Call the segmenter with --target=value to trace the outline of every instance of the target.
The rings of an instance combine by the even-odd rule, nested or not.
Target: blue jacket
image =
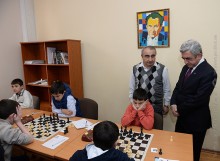
[[[80,109],[80,105],[78,99],[74,97],[69,86],[65,83],[64,84],[65,88],[65,92],[63,98],[62,97],[61,101],[54,100],[56,99],[53,97],[52,98],[54,105],[57,109],[62,109],[60,108],[65,109],[67,109],[67,97],[70,95],[72,95],[76,101],[76,106],[75,104],[76,108],[76,116],[78,117],[82,117],[81,111]]]

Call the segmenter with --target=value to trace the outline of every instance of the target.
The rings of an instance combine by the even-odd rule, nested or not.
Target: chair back
[[[33,108],[36,109],[40,109],[40,100],[38,96],[34,96],[33,94],[32,98],[33,96]]]
[[[155,112],[154,113],[154,124],[153,128],[156,129],[163,130],[163,116]]]
[[[98,120],[98,106],[97,102],[91,99],[87,98],[81,98],[80,100],[79,98],[80,107],[82,115],[82,117],[91,119]]]

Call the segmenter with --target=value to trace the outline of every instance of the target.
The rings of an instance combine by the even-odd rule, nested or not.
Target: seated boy
[[[81,113],[78,100],[72,96],[71,90],[67,84],[63,83],[64,82],[57,80],[59,81],[54,81],[51,86],[50,91],[52,95],[52,102],[51,100],[52,108],[52,112],[57,114],[61,117],[71,117],[76,116],[80,117],[81,115]]]
[[[85,149],[76,151],[73,155],[69,160],[70,161],[119,161],[134,161],[134,159],[130,159],[127,155],[127,154],[115,149],[116,143],[118,139],[119,134],[119,130],[116,124],[110,121],[103,121],[94,126],[93,133],[93,143],[86,146]]]
[[[14,93],[12,97],[11,97],[8,99],[14,100],[18,102],[22,108],[33,108],[33,100],[32,96],[29,91],[25,90],[23,86],[23,82],[22,80],[17,78],[18,79],[14,79],[11,83],[11,86]]]
[[[139,88],[135,90],[133,94],[133,103],[128,106],[121,120],[122,126],[131,126],[129,125],[141,126],[145,129],[149,130],[153,128],[154,120],[154,112],[153,108],[151,104],[148,100],[147,97],[147,93],[144,89],[140,88]]]
[[[16,101],[8,99],[4,99],[0,101],[0,143],[4,149],[4,157],[5,161],[15,160],[13,159],[15,158],[11,159],[12,144],[28,144],[33,142],[33,137],[29,132],[29,131],[21,122],[21,109],[19,105]],[[16,128],[12,126],[14,123],[16,124],[18,128]]]

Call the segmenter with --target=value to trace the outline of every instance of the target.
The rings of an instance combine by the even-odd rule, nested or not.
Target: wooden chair
[[[81,98],[80,100],[79,98],[80,108],[82,113],[82,117],[91,119],[98,120],[98,106],[97,102],[91,99],[87,98]]]
[[[34,96],[33,94],[32,98],[33,96],[33,108],[36,109],[40,109],[40,100],[38,96]]]

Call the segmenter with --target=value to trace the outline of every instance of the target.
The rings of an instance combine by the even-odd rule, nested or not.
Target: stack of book
[[[68,59],[68,54],[67,52],[63,52],[59,50],[55,50],[57,49],[52,47],[47,47],[47,52],[48,64],[69,64]]]

